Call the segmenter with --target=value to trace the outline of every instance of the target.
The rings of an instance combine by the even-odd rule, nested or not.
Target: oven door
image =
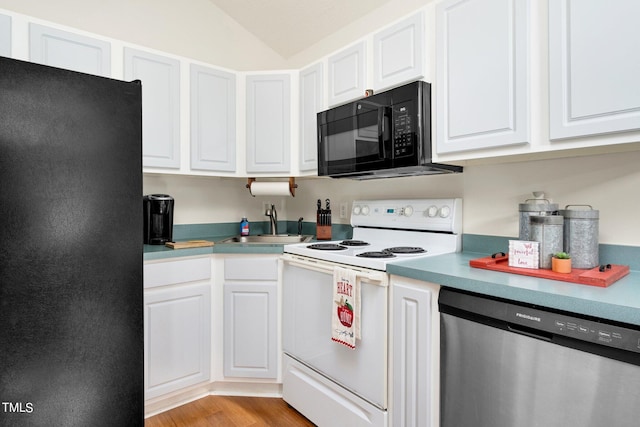
[[[331,340],[331,314],[334,305],[332,292],[333,272],[334,264],[288,254],[284,254],[283,261],[283,349],[286,354],[381,409],[387,409],[387,303],[388,277],[385,272],[361,269],[355,269],[361,284],[361,340],[357,340],[355,350]]]

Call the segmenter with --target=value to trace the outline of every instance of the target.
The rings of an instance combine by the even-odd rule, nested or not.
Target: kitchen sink
[[[282,234],[273,235],[269,234],[261,234],[263,235],[236,236],[223,240],[219,243],[233,243],[256,244],[278,244],[301,243],[312,241],[313,235]]]

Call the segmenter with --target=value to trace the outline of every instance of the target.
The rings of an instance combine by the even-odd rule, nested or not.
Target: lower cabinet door
[[[224,287],[224,355],[223,367],[225,377],[272,378],[277,378],[277,282],[250,283],[244,282],[225,282]]]
[[[210,380],[210,283],[182,285],[168,288],[146,290],[144,295],[145,351],[145,399],[149,399],[205,381]]]

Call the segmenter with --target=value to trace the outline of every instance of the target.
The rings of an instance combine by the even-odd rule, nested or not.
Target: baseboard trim
[[[197,385],[145,401],[145,419],[210,395],[260,397],[282,397],[282,383],[242,382],[237,381],[231,382],[225,382],[223,381]]]

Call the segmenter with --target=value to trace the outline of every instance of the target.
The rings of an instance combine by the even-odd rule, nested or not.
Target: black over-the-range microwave
[[[365,179],[445,173],[462,172],[462,166],[431,163],[431,84],[421,81],[417,81],[321,112],[317,114],[318,132],[318,175],[323,176]]]

